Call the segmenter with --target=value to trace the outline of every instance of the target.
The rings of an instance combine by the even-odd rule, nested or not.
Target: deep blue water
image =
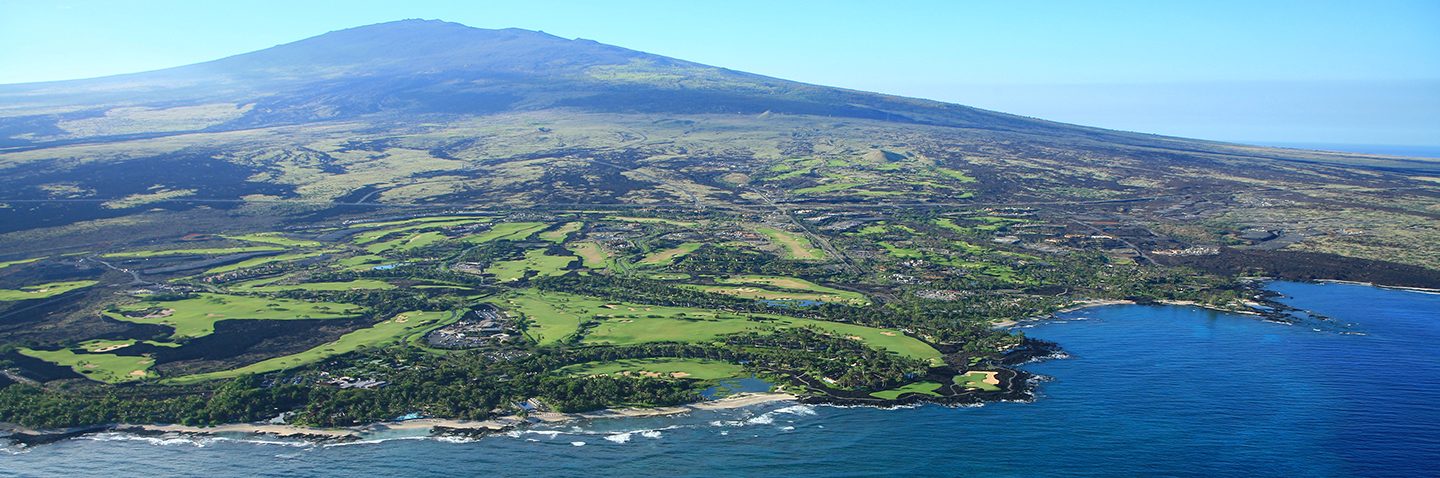
[[[1368,144],[1322,143],[1303,143],[1265,142],[1260,144],[1287,148],[1310,149],[1325,151],[1347,152],[1410,157],[1433,158],[1440,158],[1440,146],[1434,145],[1390,145]]]
[[[1271,288],[1293,297],[1286,302],[1338,319],[1349,327],[1290,326],[1185,307],[1121,306],[1085,310],[1024,329],[1027,334],[1061,343],[1073,357],[1028,365],[1028,369],[1054,378],[1040,385],[1041,398],[1034,403],[1003,403],[974,408],[920,407],[896,410],[814,407],[783,403],[739,410],[696,412],[690,416],[592,421],[460,443],[418,438],[336,446],[260,444],[220,439],[139,439],[107,434],[0,456],[0,474],[36,475],[376,476],[730,476],[763,475],[816,476],[1055,476],[1059,475],[1186,476],[1434,476],[1440,468],[1440,296],[1359,286],[1276,283]]]

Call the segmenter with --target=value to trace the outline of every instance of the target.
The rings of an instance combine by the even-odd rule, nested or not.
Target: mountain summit
[[[170,210],[241,208],[247,214],[304,222],[357,207],[558,209],[572,207],[671,208],[790,215],[791,211],[853,209],[811,221],[839,231],[913,208],[919,216],[963,208],[1015,208],[1016,217],[1042,213],[1029,208],[1068,208],[1110,224],[1137,224],[1127,242],[1104,244],[1144,251],[1185,251],[1184,242],[1164,238],[1157,230],[1214,242],[1283,236],[1273,233],[1312,219],[1312,209],[1276,205],[1311,204],[1366,209],[1387,201],[1365,194],[1433,190],[1440,162],[1265,148],[1074,126],[939,102],[800,83],[521,29],[486,30],[434,20],[405,20],[342,30],[254,52],[165,70],[83,80],[0,86],[0,215],[0,233]],[[1404,225],[1433,221],[1434,209],[1418,198],[1414,205],[1377,212],[1393,234],[1353,234],[1357,221],[1307,223],[1305,233],[1325,237],[1307,242],[1317,249],[1377,257],[1406,257],[1410,264],[1433,264],[1438,252],[1412,246],[1421,240],[1379,246],[1371,237],[1409,237]],[[1061,213],[1047,219],[1067,224],[1079,220]]]
[[[817,86],[708,66],[589,41],[569,40],[536,31],[471,28],[460,24],[433,20],[405,20],[346,29],[262,50],[188,66],[107,78],[0,86],[0,102],[23,104],[21,118],[0,119],[0,132],[6,124],[46,122],[54,114],[24,115],[23,110],[51,111],[85,106],[59,117],[94,115],[118,107],[176,107],[220,102],[253,106],[242,116],[207,129],[231,129],[332,119],[375,113],[487,113],[563,108],[598,112],[762,114],[819,115],[950,126],[1094,134],[1096,131],[937,102]],[[0,140],[9,145],[26,144],[14,139]]]
[[[658,60],[662,57],[583,40],[568,40],[541,32],[513,28],[496,30],[473,28],[456,23],[433,20],[403,20],[341,30],[262,50],[183,68],[197,71],[259,78],[267,76],[304,80],[320,77],[387,75],[417,75],[464,72],[479,76],[512,74],[535,75],[581,74],[586,68],[603,65],[621,65],[641,59]]]

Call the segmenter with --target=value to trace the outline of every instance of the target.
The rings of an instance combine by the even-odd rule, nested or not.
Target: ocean
[[[1256,144],[1287,148],[1308,149],[1325,151],[1358,153],[1419,158],[1425,158],[1440,159],[1440,146],[1432,145],[1395,145],[1373,144],[1327,143],[1266,142],[1249,142],[1241,141],[1241,143]]]
[[[1060,343],[1070,356],[1023,366],[1044,376],[1036,402],[952,408],[931,405],[889,410],[775,403],[743,409],[695,412],[685,416],[608,419],[541,427],[475,440],[437,439],[399,434],[366,442],[326,446],[294,441],[225,437],[144,437],[104,434],[0,454],[0,474],[19,476],[596,476],[1237,476],[1436,476],[1440,452],[1440,295],[1354,285],[1276,282],[1270,288],[1287,296],[1284,302],[1331,318],[1293,326],[1185,306],[1112,306],[1071,312],[1051,321],[1021,325],[1027,335]]]

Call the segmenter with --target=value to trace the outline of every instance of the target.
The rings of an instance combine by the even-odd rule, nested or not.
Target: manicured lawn
[[[471,224],[484,221],[487,218],[461,218],[459,219],[450,219],[426,222],[400,227],[368,231],[357,234],[351,239],[354,244],[361,245],[376,241],[387,236],[398,233],[408,231],[413,231]]]
[[[868,304],[870,300],[861,293],[822,286],[804,279],[790,277],[747,275],[745,276],[736,276],[716,279],[717,282],[728,284],[754,284],[765,285],[787,289],[812,292],[837,297],[841,300],[857,304]]]
[[[768,227],[758,227],[755,231],[768,237],[770,241],[781,247],[783,258],[799,260],[820,260],[826,257],[825,253],[813,245],[808,238],[801,235]]]
[[[951,241],[950,244],[961,249],[968,254],[982,254],[992,250],[992,249],[962,241]]]
[[[964,183],[971,183],[976,182],[976,178],[969,175],[962,171],[948,168],[940,167],[936,168],[936,172],[945,177]]]
[[[385,241],[372,244],[366,247],[366,251],[372,254],[377,254],[394,251],[398,251],[403,252],[426,246],[447,239],[447,236],[438,231],[428,231],[398,237]]]
[[[793,191],[794,194],[803,195],[821,194],[826,193],[840,191],[860,186],[865,183],[849,182],[835,182],[816,186],[797,189]]]
[[[187,383],[283,370],[321,361],[327,358],[351,352],[367,347],[377,347],[405,341],[409,337],[427,332],[450,321],[456,315],[449,311],[433,312],[412,312],[400,313],[395,317],[370,327],[353,331],[343,335],[334,341],[296,354],[273,358],[230,370],[185,376],[167,380],[174,383]]]
[[[401,220],[372,223],[359,223],[348,226],[352,228],[365,227],[381,227],[405,224],[428,223],[442,222],[454,224],[457,221],[475,222],[487,219],[485,216],[431,216]]]
[[[689,228],[697,226],[699,223],[688,221],[683,221],[660,218],[637,217],[623,216],[612,216],[606,218],[608,219],[628,222],[645,223],[657,223]]]
[[[942,387],[940,383],[928,382],[919,382],[910,384],[894,389],[870,393],[873,397],[889,400],[894,400],[907,393],[914,393],[932,396],[941,396],[935,391]]]
[[[293,261],[315,257],[325,254],[327,251],[310,252],[298,253],[259,257],[250,259],[227,265],[214,268],[206,271],[205,274],[217,274],[279,262],[286,262]]]
[[[556,372],[573,375],[605,375],[623,373],[635,375],[704,380],[714,380],[747,376],[741,366],[727,362],[703,359],[657,358],[647,358],[600,362],[591,362],[573,365],[561,368]]]
[[[121,313],[108,311],[103,314],[118,320],[137,323],[167,325],[175,330],[170,336],[175,339],[199,337],[213,333],[215,323],[224,320],[235,319],[286,320],[347,318],[359,316],[364,308],[355,305],[329,302],[307,302],[290,299],[202,293],[195,297],[174,301],[145,300],[138,303],[121,306],[119,310],[136,312],[154,308],[164,309],[154,317],[128,317]]]
[[[447,239],[447,236],[437,231],[431,231],[422,233],[409,237],[405,243],[399,246],[396,250],[401,251],[407,251],[427,246]]]
[[[221,236],[229,239],[270,244],[287,247],[302,248],[319,247],[324,244],[316,241],[294,239],[282,236],[277,233],[271,232],[269,233],[261,233],[233,236]]]
[[[669,281],[684,280],[692,279],[692,275],[687,273],[669,272],[658,272],[656,273],[649,274],[645,277],[655,280]]]
[[[32,263],[44,259],[44,257],[40,257],[38,258],[34,258],[18,260],[0,262],[0,270],[11,266]]]
[[[171,343],[151,341],[141,341],[133,339],[116,340],[96,339],[77,344],[74,348],[79,348],[88,353],[107,353],[122,349],[131,345],[138,343],[142,343],[156,346],[171,347],[177,347],[181,345]]]
[[[103,254],[102,257],[109,258],[141,258],[180,255],[220,255],[255,252],[284,251],[285,247],[273,246],[248,246],[244,247],[214,248],[179,249],[123,252]]]
[[[0,302],[7,301],[16,301],[48,298],[79,289],[93,286],[98,281],[90,280],[81,280],[49,283],[30,286],[24,286],[19,289],[0,289]]]
[[[961,375],[956,375],[953,379],[954,383],[963,387],[988,391],[1000,391],[998,384],[991,383],[987,383],[987,379],[992,382],[997,381],[993,378],[996,372],[987,372],[974,371]]]
[[[980,221],[985,224],[975,226],[975,229],[986,231],[995,231],[1003,227],[1014,224],[1021,224],[1029,222],[1029,220],[995,216],[975,216],[967,219]]]
[[[750,299],[808,301],[838,303],[855,303],[851,300],[837,295],[819,293],[784,291],[779,291],[750,286],[729,286],[697,285],[687,284],[679,287]]]
[[[359,279],[345,282],[320,282],[293,284],[253,285],[240,284],[234,289],[249,292],[274,292],[292,290],[325,291],[370,290],[382,290],[395,289],[394,285],[380,280],[370,279]],[[255,282],[272,282],[267,280]]]
[[[891,228],[884,224],[874,224],[863,227],[853,234],[862,235],[878,235],[887,233]]]
[[[968,228],[955,224],[953,220],[949,218],[938,218],[933,221],[935,225],[960,233],[968,233],[972,231]]]
[[[502,239],[509,240],[522,240],[549,225],[545,223],[531,222],[517,222],[515,223],[501,223],[493,225],[491,229],[485,232],[466,237],[462,239],[465,243],[480,244]]]
[[[845,337],[857,337],[869,346],[894,352],[917,359],[927,360],[933,365],[938,365],[942,363],[942,355],[939,351],[919,340],[909,336],[898,330],[883,329],[835,322],[800,319],[791,319],[797,321],[797,325],[814,325]]]
[[[89,379],[106,383],[118,383],[154,377],[155,373],[148,369],[155,362],[152,358],[144,356],[124,356],[102,353],[76,353],[69,349],[49,351],[20,348],[19,353],[59,365],[68,367]]]
[[[586,334],[583,343],[598,345],[627,345],[656,342],[709,342],[721,335],[742,332],[752,329],[765,327],[762,323],[748,320],[738,315],[691,308],[655,306],[618,303],[614,309],[593,310],[594,315],[605,315],[604,320]]]
[[[597,242],[580,242],[567,247],[578,256],[582,258],[584,267],[594,269],[605,269],[608,265],[609,256]]]
[[[528,335],[542,345],[557,342],[575,333],[582,321],[595,319],[602,321],[585,335],[582,343],[594,345],[624,345],[664,341],[703,342],[714,340],[719,335],[772,327],[815,326],[840,336],[857,338],[870,346],[933,362],[941,357],[940,352],[920,341],[897,331],[831,322],[773,315],[758,316],[774,320],[763,322],[751,321],[740,315],[695,308],[658,306],[606,301],[597,297],[526,289],[490,301],[514,316],[523,315],[532,322]]]
[[[556,229],[540,233],[538,237],[543,240],[550,241],[558,244],[563,243],[568,239],[569,235],[581,229],[585,223],[582,222],[568,222]]]
[[[522,316],[530,322],[526,334],[540,345],[547,345],[560,341],[576,332],[581,321],[590,316],[589,312],[603,304],[599,299],[577,295],[552,292],[543,292],[533,289],[526,289],[489,301],[516,319]]]
[[[924,254],[917,249],[898,246],[889,242],[880,242],[879,244],[886,249],[891,256],[900,259],[914,259],[923,258]]]
[[[619,303],[610,304],[613,308],[592,306],[596,304],[607,305],[596,301],[582,301],[576,303],[587,307],[570,310],[573,316],[588,318],[603,316],[603,322],[588,331],[583,341],[587,344],[625,345],[665,341],[704,342],[712,340],[721,335],[774,326],[814,326],[843,337],[855,338],[870,346],[935,363],[940,360],[941,353],[923,342],[897,331],[833,322],[772,315],[758,316],[774,320],[763,322],[752,321],[740,315],[693,308],[655,306]]]
[[[679,246],[649,254],[638,262],[636,264],[640,266],[651,266],[668,264],[680,257],[690,253],[697,249],[704,244],[698,243],[684,243]]]
[[[494,275],[498,281],[505,282],[516,281],[526,277],[528,271],[534,271],[537,276],[551,276],[565,274],[565,268],[576,259],[572,256],[549,256],[544,249],[535,249],[526,252],[525,259],[520,260],[496,262],[486,269],[486,273]]]
[[[378,255],[367,254],[363,255],[358,255],[342,259],[335,263],[344,267],[348,270],[356,271],[369,270],[376,266],[385,264],[388,259]]]

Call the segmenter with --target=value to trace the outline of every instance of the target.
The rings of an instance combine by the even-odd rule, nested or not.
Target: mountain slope
[[[177,211],[218,208],[289,219],[335,214],[356,203],[390,207],[676,207],[755,211],[770,207],[841,208],[1044,207],[1065,221],[1088,220],[1144,224],[1152,237],[1131,241],[1133,247],[1221,243],[1245,229],[1284,230],[1299,248],[1439,267],[1435,223],[1439,161],[1265,148],[1122,132],[1044,121],[951,104],[798,83],[526,30],[484,30],[438,21],[406,20],[343,30],[251,53],[184,67],[97,79],[0,86],[0,173],[5,174],[3,233],[135,215],[156,208]]]
[[[235,119],[206,125],[209,130],[345,118],[369,113],[484,113],[564,107],[599,112],[757,114],[765,112],[858,118],[952,126],[1069,134],[1117,134],[941,103],[816,86],[717,68],[582,40],[568,40],[537,32],[516,29],[484,30],[440,21],[406,20],[332,32],[309,39],[204,63],[158,71],[87,80],[0,86],[0,101],[8,104],[0,128],[11,146],[36,143],[12,134],[28,125],[41,129],[49,120],[90,117],[105,112],[100,107],[164,107],[217,103],[254,106]],[[72,138],[79,135],[72,133],[32,138]]]

